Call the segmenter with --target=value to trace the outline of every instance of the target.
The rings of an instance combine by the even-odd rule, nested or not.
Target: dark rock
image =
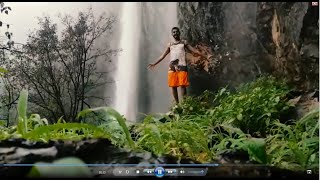
[[[222,22],[223,15],[218,13],[221,12],[222,4],[221,2],[182,2],[178,4],[179,9],[178,10],[179,17],[185,17],[183,18],[179,18],[179,25],[184,35],[188,36],[188,38],[192,44],[202,42],[209,44],[222,44],[222,41],[216,33],[218,31],[223,33],[223,20]],[[212,25],[211,28],[207,29],[208,25]],[[200,29],[203,31],[198,31]]]
[[[229,2],[204,2],[200,3],[190,2],[180,2],[178,8],[179,27],[180,26],[184,37],[195,46],[199,44],[204,44],[212,50],[216,54],[223,54],[235,50],[239,52],[238,55],[231,57],[222,57],[219,67],[215,69],[215,74],[208,73],[204,68],[200,66],[193,68],[190,74],[190,80],[191,84],[190,89],[190,94],[198,94],[208,89],[213,91],[223,86],[233,87],[246,82],[250,81],[263,74],[271,74],[275,76],[284,77],[288,79],[297,89],[306,90],[317,89],[319,85],[319,29],[318,25],[319,17],[319,8],[312,6],[310,2],[243,2],[239,3]],[[197,10],[194,13],[193,8]]]
[[[296,118],[294,119],[299,119],[301,118],[311,111],[319,109],[319,97],[317,96],[315,97],[318,91],[317,91],[302,95],[298,102],[297,102],[295,110]]]
[[[250,161],[248,152],[241,150],[228,150],[220,154],[220,162],[224,162],[222,164],[228,163],[231,164],[249,164],[247,163],[254,164],[258,164],[258,163],[251,161]]]
[[[43,142],[31,141],[23,139],[6,139],[8,140],[4,140],[0,141],[0,147],[13,147],[17,146],[25,148],[33,147],[34,148],[42,148],[51,147],[54,143],[54,141],[50,141],[46,143]]]
[[[145,152],[131,151],[113,146],[110,141],[106,139],[85,139],[81,141],[59,141],[51,142],[50,146],[44,143],[31,142],[21,139],[15,140],[11,140],[1,141],[0,148],[0,164],[32,164],[38,162],[51,162],[60,158],[73,156],[79,158],[88,164],[169,164],[192,163],[199,163],[188,159],[180,160],[177,158],[170,156],[166,156],[158,157],[149,152]],[[15,168],[17,167],[4,166],[6,167],[0,167],[0,174],[4,174],[7,176],[17,176],[17,172],[12,169],[21,169],[21,173],[18,176],[25,176],[31,167]],[[16,146],[11,146],[13,141]],[[20,141],[20,145],[16,143]],[[6,144],[7,141],[10,144]]]

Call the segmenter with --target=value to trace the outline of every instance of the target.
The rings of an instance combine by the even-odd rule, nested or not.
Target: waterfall
[[[119,46],[122,50],[117,63],[117,70],[115,78],[116,84],[114,108],[129,121],[137,121],[140,117],[140,113],[144,114],[161,112],[162,113],[168,111],[171,101],[170,89],[167,86],[167,78],[168,58],[164,59],[156,68],[154,71],[148,71],[146,66],[150,63],[154,63],[164,50],[171,37],[171,27],[178,26],[177,21],[177,3],[173,2],[162,3],[152,2],[123,2],[122,9],[120,27],[120,41]]]
[[[137,112],[137,104],[138,96],[137,83],[138,77],[139,55],[139,46],[141,31],[141,3],[137,2],[124,2],[122,7],[121,20],[120,19],[121,25],[120,48],[123,50],[119,56],[117,64],[116,81],[115,107],[118,112],[123,115],[129,120],[134,120],[136,116]]]

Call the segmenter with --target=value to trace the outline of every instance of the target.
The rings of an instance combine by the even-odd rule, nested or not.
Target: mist
[[[110,57],[110,61],[98,61],[97,70],[108,72],[104,78],[106,84],[95,89],[91,94],[104,97],[104,101],[92,99],[88,101],[93,107],[106,106],[112,106],[117,110],[123,109],[123,106],[131,106],[126,108],[128,112],[119,112],[125,114],[131,114],[129,119],[136,119],[148,113],[164,113],[168,111],[172,102],[170,90],[167,86],[167,73],[168,59],[166,58],[160,63],[154,71],[148,71],[146,66],[150,63],[154,63],[161,54],[171,39],[170,31],[173,26],[177,26],[177,4],[173,2],[171,3],[158,3],[154,2],[140,3],[141,13],[134,18],[139,18],[138,24],[131,24],[132,28],[138,26],[136,34],[141,37],[137,39],[128,46],[126,46],[126,39],[120,44],[122,36],[132,29],[126,26],[125,29],[121,29],[123,24],[133,20],[129,17],[125,19],[122,10],[123,3],[113,2],[9,2],[5,4],[13,9],[7,14],[2,14],[2,21],[10,25],[9,31],[13,33],[12,39],[17,46],[27,43],[28,35],[41,27],[38,24],[39,19],[45,16],[49,16],[53,23],[57,23],[57,31],[59,35],[65,27],[61,23],[61,16],[68,15],[76,18],[80,11],[87,11],[90,7],[96,17],[104,13],[108,16],[116,16],[116,22],[114,23],[112,32],[107,39],[98,39],[95,46],[106,46],[113,50],[123,50],[115,56]],[[124,71],[116,73],[120,69],[119,60],[136,63],[129,66],[136,67],[133,71],[137,72],[131,86],[135,89],[126,88],[120,92],[116,92],[116,83],[120,81],[118,75],[125,79],[131,75]],[[138,55],[131,58],[130,51],[132,54],[131,47],[137,47]],[[0,30],[0,37],[5,40],[4,32],[7,31],[5,24]],[[116,99],[123,95],[122,100],[116,103]],[[128,82],[122,82],[122,84],[128,84]],[[120,58],[124,56],[127,58]]]

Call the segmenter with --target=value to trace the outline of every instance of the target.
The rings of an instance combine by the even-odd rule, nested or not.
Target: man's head
[[[180,31],[178,27],[173,27],[171,31],[172,35],[176,40],[180,40]]]

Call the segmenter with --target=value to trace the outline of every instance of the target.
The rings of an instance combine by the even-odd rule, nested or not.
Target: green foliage
[[[17,126],[11,126],[7,128],[8,127],[0,126],[0,140],[3,140],[8,139],[12,137],[17,137],[17,138],[21,137],[21,135],[20,137],[17,130]]]
[[[41,118],[39,114],[31,114],[27,121],[27,125],[28,129],[34,129],[41,126],[45,126],[49,124],[47,119],[45,118]]]
[[[40,140],[46,142],[49,140],[80,140],[86,138],[110,138],[110,134],[102,129],[97,127],[93,125],[77,123],[58,123],[50,125],[39,127],[31,131],[25,135],[23,137],[27,139],[38,141]]]
[[[171,109],[173,113],[183,115],[201,115],[206,113],[209,107],[210,108],[211,107],[213,103],[219,96],[217,96],[215,97],[213,93],[209,91],[205,91],[199,96],[193,97],[195,96],[189,96],[185,97],[183,101],[179,104],[172,107]]]
[[[129,130],[127,126],[124,118],[115,110],[109,107],[98,107],[100,108],[88,109],[84,110],[79,113],[77,117],[78,118],[85,116],[85,114],[89,113],[90,112],[98,111],[102,110],[106,113],[107,119],[111,116],[117,121],[119,125],[122,129],[123,134],[124,133],[126,140],[127,143],[122,145],[127,145],[131,148],[133,149],[135,148],[135,144],[131,137]],[[112,126],[105,126],[106,130],[111,129]],[[120,137],[115,137],[115,139],[118,139]],[[113,124],[113,128],[115,125],[116,124]]]
[[[209,137],[210,140],[211,138],[211,151],[215,152],[217,154],[223,153],[227,150],[231,149],[238,150],[243,149],[244,143],[244,141],[248,139],[248,135],[244,133],[238,128],[236,128],[225,123],[225,124],[216,125],[212,128],[212,132]]]
[[[283,80],[278,80],[272,77],[262,77],[250,83],[240,85],[236,92],[231,92],[225,88],[220,89],[215,95],[207,91],[204,92],[201,96],[195,97],[188,97],[179,105],[173,107],[172,111],[180,116],[201,115],[206,115],[206,119],[210,121],[211,124],[219,124],[226,122],[239,128],[243,131],[252,135],[263,137],[266,135],[268,128],[273,121],[279,119],[281,114],[291,107],[286,98],[287,95],[290,89]]]
[[[250,157],[250,159],[256,162],[264,164],[268,164],[267,163],[266,144],[263,138],[253,138],[249,135],[244,133],[238,128],[233,127],[229,125],[218,125],[214,128],[215,130],[211,136],[211,139],[215,139],[216,143],[212,145],[212,146],[211,150],[217,154],[223,153],[224,152],[228,150],[242,150],[247,151]]]
[[[28,95],[28,91],[24,90],[22,90],[20,94],[19,100],[18,103],[18,133],[25,135],[26,134],[28,130],[27,123],[27,105]]]
[[[170,121],[166,123],[161,123],[155,119],[151,120],[148,116],[143,123],[136,125],[136,131],[139,137],[136,144],[146,150],[150,151],[158,155],[166,154],[170,154],[180,158],[185,157],[191,158],[200,161],[207,161],[209,156],[211,156],[211,153],[208,147],[208,139],[205,130],[197,123],[193,121],[180,119],[178,120]]]
[[[207,91],[201,95],[196,97],[189,96],[181,103],[172,107],[173,118],[164,117],[170,122],[162,123],[149,116],[139,126],[136,130],[139,134],[138,143],[139,147],[158,154],[172,154],[179,157],[188,157],[203,162],[207,162],[215,158],[215,156],[229,150],[243,150],[248,152],[251,160],[260,163],[274,165],[289,169],[302,170],[306,168],[318,168],[318,160],[319,156],[318,149],[319,142],[318,133],[318,129],[319,123],[314,115],[318,115],[318,111],[299,120],[294,126],[285,125],[279,122],[280,115],[288,110],[291,106],[286,98],[290,88],[284,81],[276,79],[272,77],[262,77],[251,83],[241,85],[236,92],[231,92],[224,88],[220,89],[215,95]],[[284,136],[294,138],[293,140],[280,138]],[[261,138],[255,138],[251,136],[258,136]],[[279,129],[274,129],[276,124]]]
[[[228,122],[239,128],[243,131],[252,135],[256,134],[264,137],[268,128],[273,121],[279,119],[282,112],[286,110],[290,107],[289,103],[285,99],[288,92],[289,92],[289,88],[270,77],[263,77],[254,82],[246,84],[241,86],[237,92],[229,95],[225,98],[221,100],[220,104],[216,107],[210,110],[209,114],[214,121],[215,119],[215,123]]]
[[[252,160],[262,164],[268,164],[267,154],[266,149],[266,143],[264,139],[260,138],[250,138],[252,139],[247,139],[249,140],[245,142],[246,146],[245,145],[247,152],[248,152],[251,159]]]
[[[270,160],[272,164],[285,168],[302,170],[309,169],[313,169],[314,171],[318,171],[319,165],[319,110],[316,110],[309,113],[299,120],[292,125],[288,125],[277,122],[275,122],[270,135],[266,140],[268,144],[268,148],[267,151],[270,156]]]
[[[80,112],[77,117],[82,119],[82,123],[67,123],[61,117],[56,124],[48,124],[48,121],[37,114],[32,114],[27,118],[27,102],[28,94],[26,90],[21,92],[18,106],[19,118],[18,125],[7,128],[1,126],[0,140],[12,137],[20,137],[37,141],[46,141],[55,139],[68,140],[79,140],[85,138],[108,138],[117,146],[138,150],[145,150],[157,155],[169,154],[181,158],[190,158],[197,161],[207,163],[215,159],[220,154],[232,150],[239,150],[248,152],[250,160],[262,164],[273,165],[283,168],[302,171],[308,168],[318,172],[319,166],[319,110],[313,111],[290,125],[280,123],[280,115],[290,107],[286,96],[290,89],[283,82],[270,77],[263,77],[254,82],[242,85],[235,92],[231,92],[224,88],[220,89],[216,94],[208,91],[197,97],[188,97],[180,104],[172,108],[173,114],[156,117],[149,115],[141,122],[134,124],[129,130],[127,121],[114,109],[106,107],[87,109]],[[33,170],[33,175],[39,175],[39,171],[46,172],[45,168]],[[161,121],[166,118],[166,123]],[[257,134],[262,134],[257,138]]]
[[[82,123],[66,123],[61,117],[56,124],[50,124],[49,126],[47,119],[41,117],[37,114],[31,114],[29,118],[27,118],[27,107],[28,91],[22,90],[20,94],[18,105],[18,121],[17,126],[13,126],[9,128],[1,127],[3,130],[0,134],[0,139],[17,138],[23,138],[32,140],[37,141],[42,141],[46,142],[50,140],[80,140],[84,138],[106,138],[110,139],[111,136],[109,132],[105,131],[103,128],[97,127],[93,125]]]

